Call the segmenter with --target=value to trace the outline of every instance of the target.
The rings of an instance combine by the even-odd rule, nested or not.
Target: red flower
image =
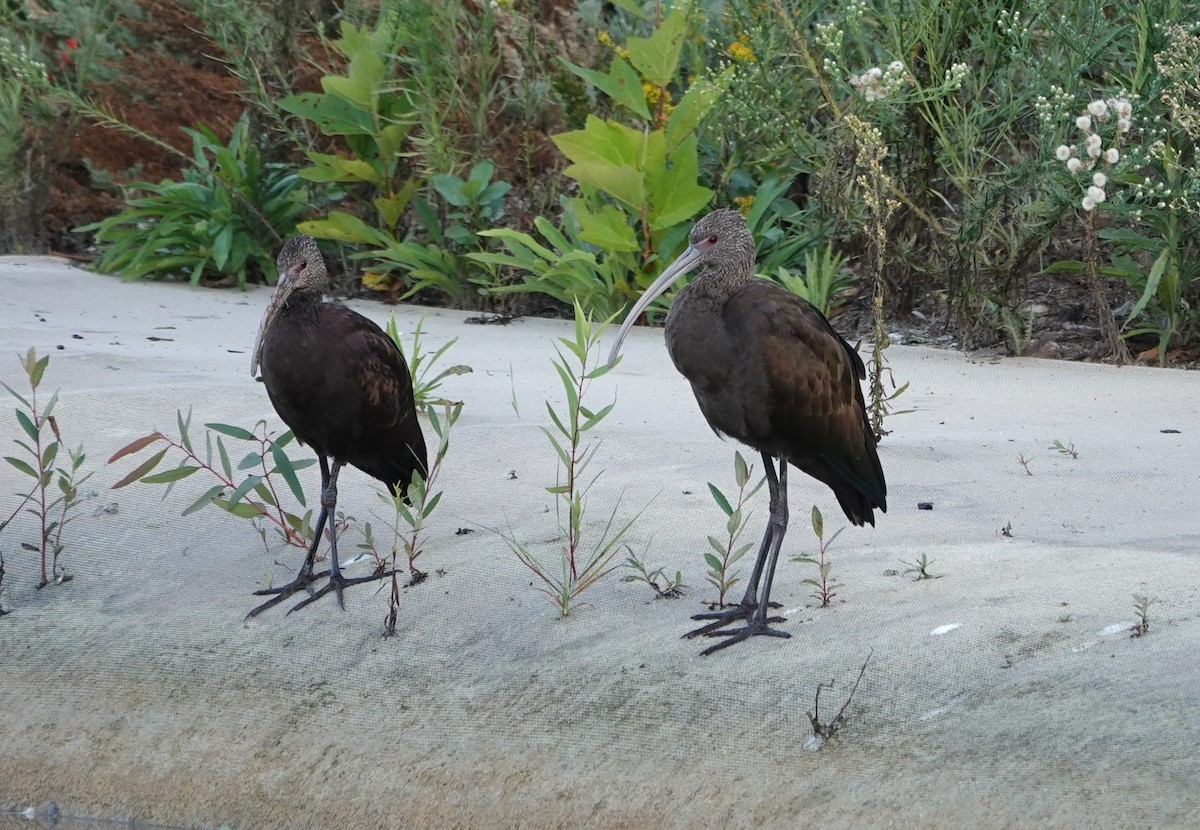
[[[78,48],[78,42],[73,38],[68,38],[65,42],[66,48],[73,50]]]

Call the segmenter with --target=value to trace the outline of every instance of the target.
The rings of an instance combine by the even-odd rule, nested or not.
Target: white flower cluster
[[[7,69],[13,77],[27,85],[34,86],[44,86],[48,81],[46,68],[44,64],[33,59],[27,52],[22,44],[14,43],[4,36],[0,36],[0,69]]]
[[[968,65],[964,63],[955,63],[945,72],[944,81],[947,89],[951,90],[955,90],[961,87],[963,82],[969,71]]]
[[[1077,146],[1061,145],[1055,149],[1055,157],[1064,163],[1071,173],[1091,172],[1101,160],[1111,166],[1117,163],[1122,157],[1116,144],[1132,129],[1132,106],[1126,98],[1095,99],[1087,105],[1086,110],[1075,119],[1075,126],[1083,134],[1082,153]],[[1081,200],[1081,207],[1086,211],[1090,211],[1107,199],[1106,189],[1107,175],[1097,170],[1092,173],[1091,181]],[[1116,136],[1110,146],[1104,148],[1104,140],[1098,131],[1099,126],[1116,117]]]
[[[836,74],[838,64],[836,58],[830,56],[836,56],[840,54],[844,37],[844,31],[835,23],[818,23],[815,27],[815,34],[817,43],[826,54],[823,63],[824,71],[830,75]]]
[[[860,75],[851,76],[849,80],[851,85],[862,93],[865,99],[869,102],[885,98],[905,83],[907,79],[906,69],[903,63],[899,61],[893,61],[884,69],[873,67]]]
[[[1028,34],[1028,22],[1023,22],[1021,18],[1020,12],[1011,12],[1003,8],[999,13],[996,24],[1001,33],[1014,40],[1019,40]]]
[[[1034,106],[1039,120],[1044,128],[1049,128],[1057,124],[1066,113],[1075,107],[1075,96],[1067,92],[1060,86],[1054,84],[1050,85],[1050,96],[1037,95]]]

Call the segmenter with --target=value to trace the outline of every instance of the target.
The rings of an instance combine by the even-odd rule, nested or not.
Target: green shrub
[[[241,288],[254,278],[273,284],[276,278],[275,251],[284,238],[294,232],[296,220],[307,210],[307,193],[300,179],[283,165],[263,163],[259,149],[247,139],[246,118],[237,123],[228,144],[224,146],[206,126],[184,130],[193,141],[192,166],[184,171],[182,181],[164,181],[157,185],[140,181],[130,187],[147,195],[128,200],[128,207],[116,216],[76,229],[81,232],[94,231],[103,248],[96,270],[119,274],[124,280],[186,274],[193,285],[206,278],[232,280]]]

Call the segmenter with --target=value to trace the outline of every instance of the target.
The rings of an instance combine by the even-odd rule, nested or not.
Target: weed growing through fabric
[[[613,409],[616,400],[598,410],[589,409],[584,402],[590,383],[614,368],[603,362],[592,364],[602,332],[614,318],[610,317],[597,326],[576,301],[574,338],[559,338],[558,359],[552,363],[562,383],[566,401],[565,410],[556,410],[549,400],[545,403],[553,426],[542,428],[558,458],[559,468],[555,485],[545,488],[556,498],[556,514],[565,538],[557,562],[548,564],[539,559],[509,531],[500,533],[516,556],[543,584],[539,586],[564,617],[569,615],[579,595],[617,567],[612,561],[620,549],[621,542],[641,512],[623,523],[617,519],[618,503],[614,505],[596,541],[586,545],[583,532],[588,492],[600,474],[584,480],[588,466],[594,460],[600,443],[586,443],[586,434],[597,426]]]
[[[628,555],[624,566],[634,571],[621,579],[626,582],[639,582],[648,585],[654,593],[656,599],[671,599],[683,597],[688,587],[683,581],[681,571],[677,570],[672,578],[667,575],[665,567],[661,567],[650,570],[637,556],[629,546],[625,545]]]
[[[1140,637],[1148,633],[1150,629],[1149,607],[1158,600],[1145,595],[1133,594],[1134,606],[1139,616],[1139,620],[1135,625],[1131,627],[1131,637]]]
[[[291,460],[283,449],[295,438],[290,429],[276,438],[268,429],[265,421],[259,421],[251,431],[239,426],[219,423],[206,423],[202,458],[190,439],[191,412],[185,417],[177,410],[178,439],[157,431],[141,437],[115,452],[109,460],[110,464],[151,446],[165,445],[112,486],[117,490],[136,481],[146,484],[167,485],[164,500],[177,482],[201,471],[216,482],[184,509],[181,515],[187,516],[211,504],[240,518],[250,520],[267,548],[266,524],[271,524],[286,544],[306,550],[313,534],[311,509],[300,515],[285,508],[279,496],[281,478],[302,508],[305,500],[296,472],[314,464],[316,459]],[[229,454],[224,438],[249,444],[249,451],[239,459]],[[172,450],[180,455],[178,466],[157,473],[153,472]],[[340,533],[354,519],[342,517],[329,532]]]
[[[933,560],[928,559],[927,554],[923,553],[913,562],[909,562],[902,560],[900,562],[908,567],[901,573],[906,574],[914,574],[914,579],[917,581],[936,578],[937,577],[928,570]]]
[[[382,556],[375,546],[370,522],[364,525],[364,542],[358,546],[374,556],[379,571],[391,571],[391,589],[388,612],[384,624],[384,636],[393,636],[396,632],[401,588],[419,585],[428,575],[416,567],[415,562],[423,552],[421,536],[427,520],[436,509],[443,492],[433,490],[444,459],[449,448],[450,434],[461,413],[463,403],[441,402],[441,416],[433,405],[426,406],[424,411],[438,440],[437,447],[426,476],[422,477],[420,471],[413,470],[406,497],[390,492],[378,492],[379,498],[394,510],[391,525],[393,542],[390,552]],[[398,577],[397,563],[401,554],[406,558],[409,580],[402,586]]]
[[[1022,453],[1018,453],[1018,462],[1022,467],[1028,476],[1032,476],[1033,473],[1029,465],[1029,459]]]
[[[31,347],[20,362],[29,382],[30,394],[28,399],[6,384],[0,383],[22,406],[15,409],[15,417],[29,442],[18,438],[13,441],[25,451],[26,459],[7,455],[4,460],[17,470],[34,480],[28,493],[18,495],[20,500],[13,512],[0,523],[1,532],[23,511],[35,517],[38,525],[38,544],[22,542],[23,548],[40,554],[40,570],[39,589],[51,583],[60,584],[72,578],[58,560],[64,548],[63,533],[68,523],[75,517],[71,514],[83,499],[78,489],[93,473],[80,474],[86,458],[82,445],[75,449],[65,446],[53,411],[58,399],[57,389],[46,402],[39,406],[38,391],[49,363],[49,356],[38,358],[35,349]],[[0,564],[0,584],[2,584],[2,564]],[[61,463],[61,456],[66,456],[66,463]],[[47,558],[51,567],[47,571]]]
[[[1047,449],[1057,451],[1061,455],[1068,456],[1073,459],[1077,459],[1079,454],[1072,441],[1065,445],[1059,439],[1055,439],[1054,444]]]
[[[865,660],[841,707],[831,720],[823,721],[820,716],[819,702],[820,694],[823,688],[833,689],[834,683],[833,678],[827,683],[819,683],[815,691],[813,711],[806,713],[813,729],[813,734],[805,741],[805,748],[813,750],[818,749],[838,731],[845,725],[845,714],[865,673],[866,668],[873,653],[869,652],[868,656]]]
[[[818,542],[818,554],[816,558],[804,555],[792,557],[792,561],[818,565],[818,576],[814,578],[807,578],[803,581],[816,589],[811,595],[820,602],[821,607],[827,607],[837,594],[837,589],[844,587],[831,576],[832,561],[827,558],[828,549],[845,528],[841,528],[826,541],[823,534],[823,516],[815,504],[811,513],[811,525]]]
[[[732,567],[753,546],[753,542],[739,543],[750,517],[746,510],[748,503],[765,483],[765,477],[760,477],[757,483],[750,487],[752,467],[748,465],[739,451],[735,451],[734,465],[735,483],[738,489],[737,500],[734,505],[712,482],[707,485],[714,500],[726,517],[726,538],[724,542],[711,535],[707,536],[712,552],[705,552],[704,557],[709,569],[705,578],[718,592],[716,601],[708,604],[722,608],[726,606],[725,596],[739,580],[738,574],[730,571]]]
[[[386,333],[400,351],[409,369],[413,384],[415,406],[420,411],[430,412],[430,406],[445,406],[454,403],[442,398],[435,398],[431,395],[447,377],[471,373],[472,367],[462,364],[457,364],[435,371],[436,364],[457,342],[457,337],[446,342],[430,355],[423,354],[421,348],[421,340],[424,317],[419,320],[413,330],[411,345],[407,349],[398,331],[394,314],[391,314],[385,329]]]

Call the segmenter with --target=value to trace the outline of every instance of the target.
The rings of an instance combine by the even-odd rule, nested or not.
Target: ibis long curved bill
[[[700,263],[703,251],[695,245],[690,244],[647,289],[629,313],[619,330],[608,357],[608,365],[610,369],[615,363],[624,340],[629,330],[650,304],[667,290],[679,279],[695,268]]]

